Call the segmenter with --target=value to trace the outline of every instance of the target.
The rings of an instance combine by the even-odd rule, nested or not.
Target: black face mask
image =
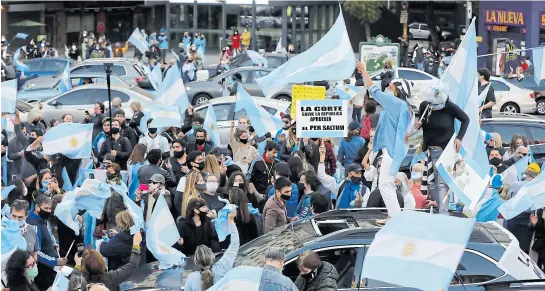
[[[196,144],[201,145],[205,143],[205,139],[196,139]]]
[[[207,217],[207,212],[200,212],[198,215],[201,221],[205,221]]]
[[[185,150],[181,150],[183,151],[175,151],[173,152],[173,156],[178,159],[179,158],[183,157],[184,153],[185,155]]]
[[[116,174],[113,174],[109,172],[106,172],[106,176],[108,180],[112,180],[113,179],[116,177]]]
[[[200,171],[204,170],[205,166],[204,160],[203,162],[197,163],[198,164],[198,168]]]
[[[118,134],[120,131],[120,129],[115,127],[112,127],[111,129],[111,133],[114,134]]]
[[[362,179],[361,177],[351,177],[350,179],[353,184],[357,184],[361,183]]]
[[[155,134],[157,132],[157,128],[148,128],[148,132],[151,134]]]
[[[291,196],[292,195],[282,194],[281,192],[280,197],[281,199],[285,201],[286,201],[290,200]]]
[[[51,213],[52,212],[48,212],[41,210],[40,209],[38,213],[39,215],[42,219],[46,220],[50,217]]]
[[[311,138],[312,141],[317,141],[320,139],[318,138]]]
[[[304,183],[297,183],[297,186],[300,194],[303,194],[304,192],[305,187]]]
[[[248,140],[249,139],[240,139],[240,142],[244,144],[247,144]]]
[[[40,121],[38,120],[34,120],[32,123],[35,125]]]
[[[33,142],[37,139],[33,137],[29,137],[28,139],[29,145],[33,143],[35,143]]]
[[[490,160],[490,164],[496,166],[496,167],[500,165],[502,161],[500,158],[495,157]]]

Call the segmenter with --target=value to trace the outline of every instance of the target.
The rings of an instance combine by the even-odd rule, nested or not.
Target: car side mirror
[[[62,104],[58,101],[57,100],[53,100],[50,104],[52,106],[57,107]]]

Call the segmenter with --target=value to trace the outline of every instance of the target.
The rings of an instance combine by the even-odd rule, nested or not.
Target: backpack
[[[104,52],[101,50],[93,50],[93,52],[91,52],[90,58],[104,58]]]
[[[370,131],[372,127],[371,120],[371,116],[366,114],[362,121],[362,127],[361,131],[360,136],[367,140],[369,140],[370,136]]]

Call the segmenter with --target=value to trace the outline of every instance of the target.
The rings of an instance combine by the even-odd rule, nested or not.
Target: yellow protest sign
[[[325,87],[321,86],[301,85],[292,85],[292,98],[291,115],[294,119],[296,115],[296,110],[297,106],[296,105],[298,100],[324,100],[326,91]]]

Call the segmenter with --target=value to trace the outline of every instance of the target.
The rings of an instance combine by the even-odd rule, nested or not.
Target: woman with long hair
[[[60,188],[57,180],[49,169],[42,169],[38,174],[38,178],[36,181],[36,189],[32,195],[33,201],[38,195],[43,194],[51,198],[56,194],[61,194],[65,192]]]
[[[231,212],[228,217],[230,240],[229,246],[223,255],[221,259],[216,262],[214,253],[208,246],[200,245],[196,248],[193,259],[195,264],[199,271],[193,272],[187,277],[184,290],[195,291],[208,290],[211,286],[219,281],[232,268],[238,252],[240,244],[239,240],[239,236],[235,222],[235,218],[238,212]]]
[[[74,259],[76,263],[76,269],[80,269],[83,276],[88,283],[102,283],[111,291],[120,291],[120,284],[130,277],[137,268],[139,264],[141,256],[140,248],[140,244],[142,240],[142,236],[140,232],[136,232],[132,239],[132,249],[129,262],[116,270],[106,271],[106,263],[98,251],[91,249],[86,249],[81,258],[76,254]]]
[[[362,127],[360,123],[356,121],[351,121],[348,127],[348,136],[342,139],[339,146],[337,157],[338,161],[342,164],[345,169],[356,160],[358,159],[360,149],[364,148],[365,141],[360,135],[360,131]]]
[[[39,291],[38,287],[34,283],[34,279],[38,274],[37,262],[29,252],[21,250],[16,250],[10,257],[7,262],[5,268],[7,282],[7,286],[12,291]]]
[[[187,256],[192,256],[195,252],[198,246],[205,245],[211,248],[215,252],[221,251],[217,235],[214,229],[214,225],[209,216],[209,210],[205,200],[200,198],[190,199],[188,203],[185,215],[178,218],[176,223],[182,243],[175,244],[173,247],[178,249]]]
[[[182,201],[181,216],[185,217],[187,212],[186,211],[187,206],[191,200],[196,199],[200,199],[202,194],[206,189],[206,184],[201,173],[197,171],[192,171],[186,176],[186,180],[183,198]]]
[[[255,195],[250,194],[249,190],[249,186],[248,182],[246,178],[246,175],[239,171],[236,171],[232,173],[227,182],[227,184],[224,188],[224,192],[223,193],[225,198],[228,199],[229,195],[229,191],[233,188],[239,188],[245,193],[246,193],[248,200],[255,207],[257,207],[259,202],[257,200],[255,196]]]
[[[135,193],[138,188],[140,184],[138,177],[138,172],[141,167],[145,164],[145,157],[147,150],[147,146],[141,143],[137,143],[134,147],[132,152],[127,162],[127,173],[129,173],[128,178],[128,185],[129,195],[131,199],[135,199]],[[143,181],[144,184],[148,181]]]
[[[503,160],[506,161],[513,157],[518,147],[523,146],[528,147],[528,139],[524,136],[520,136],[522,135],[515,134],[512,138],[509,147],[505,153],[503,155]]]
[[[253,207],[249,204],[248,199],[246,193],[242,189],[238,188],[231,188],[229,192],[229,199],[230,203],[237,206],[237,212],[236,223],[240,240],[242,245],[258,237],[263,232],[263,228],[258,226],[258,222],[262,224],[262,220],[256,220],[254,215],[259,213],[257,209]]]
[[[218,160],[215,155],[209,154],[205,156],[205,167],[203,170],[203,172],[220,176],[222,173]]]
[[[132,236],[130,233],[130,229],[134,224],[133,220],[130,214],[127,210],[125,210],[118,213],[115,218],[118,230],[110,229],[109,233],[111,237],[109,241],[103,242],[100,246],[100,251],[101,255],[108,259],[108,270],[115,270],[128,263],[130,256],[132,241]]]

